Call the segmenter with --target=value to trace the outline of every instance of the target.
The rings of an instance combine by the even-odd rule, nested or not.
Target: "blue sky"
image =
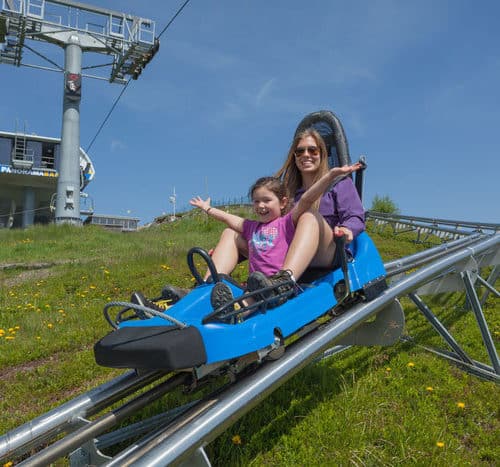
[[[392,198],[403,214],[500,223],[499,153],[500,93],[500,1],[440,0],[411,2],[404,0],[311,0],[307,2],[292,0],[192,0],[162,36],[160,50],[137,81],[131,82],[89,152],[96,169],[96,177],[86,190],[93,197],[97,214],[135,215],[145,224],[164,212],[172,213],[171,195],[175,186],[178,210],[188,206],[189,199],[197,194],[219,200],[244,196],[256,178],[273,173],[281,166],[298,122],[308,113],[323,109],[333,110],[344,124],[353,161],[365,153],[368,162],[364,204],[368,209],[375,194]],[[27,123],[27,131],[48,136],[61,136],[62,74],[0,64],[0,129],[14,132],[16,120]],[[81,147],[87,148],[123,86],[84,78],[81,108]],[[158,34],[185,0],[153,1],[102,0],[89,3],[155,20]],[[63,49],[34,42],[28,44],[63,65]],[[26,50],[24,57],[27,63],[41,63],[37,57]],[[84,54],[84,65],[91,64],[91,54]]]

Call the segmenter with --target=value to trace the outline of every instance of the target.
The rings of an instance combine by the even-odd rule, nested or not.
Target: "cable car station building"
[[[61,156],[60,145],[60,139],[16,132],[14,133],[0,131],[0,227],[26,227],[36,223],[48,223],[53,221],[54,217],[53,210],[57,188]],[[80,170],[80,181],[79,186],[74,187],[74,192],[82,196],[81,192],[94,177],[95,171],[91,160],[81,147],[79,152]],[[81,214],[92,214],[83,208]]]

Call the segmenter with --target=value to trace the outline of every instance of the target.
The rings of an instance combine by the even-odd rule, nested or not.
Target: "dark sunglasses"
[[[308,146],[306,147],[297,147],[294,153],[296,155],[295,156],[299,157],[303,155],[307,152],[312,156],[316,156],[320,154],[320,149],[316,146]]]

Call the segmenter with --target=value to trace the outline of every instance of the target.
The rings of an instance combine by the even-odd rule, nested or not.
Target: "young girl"
[[[190,204],[201,209],[208,215],[227,224],[231,229],[239,233],[248,244],[249,273],[247,288],[250,292],[282,282],[285,287],[278,289],[280,295],[290,290],[292,286],[287,284],[293,284],[296,280],[290,272],[281,270],[289,247],[292,241],[297,223],[301,216],[314,215],[310,210],[313,205],[329,187],[337,177],[349,174],[361,168],[361,163],[356,163],[350,166],[336,167],[331,169],[304,192],[298,200],[289,211],[289,198],[284,184],[277,177],[262,177],[251,188],[249,193],[253,204],[253,209],[258,218],[257,221],[242,218],[210,206],[210,197],[205,200],[198,196],[190,200]],[[224,282],[218,282],[212,290],[211,299],[212,306],[217,309],[234,299],[230,288]],[[304,152],[314,152],[318,150],[316,146],[306,147]],[[282,299],[271,304],[270,307],[283,303]]]

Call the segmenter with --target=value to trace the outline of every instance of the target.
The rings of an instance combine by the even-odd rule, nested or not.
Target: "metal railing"
[[[405,231],[415,231],[419,234],[435,235],[443,239],[458,238],[465,235],[469,235],[474,232],[493,233],[500,231],[500,223],[492,223],[454,220],[438,218],[429,218],[425,217],[383,213],[372,211],[366,211],[367,220],[373,220],[375,228],[380,228],[388,224],[392,226],[394,230],[398,232]]]

